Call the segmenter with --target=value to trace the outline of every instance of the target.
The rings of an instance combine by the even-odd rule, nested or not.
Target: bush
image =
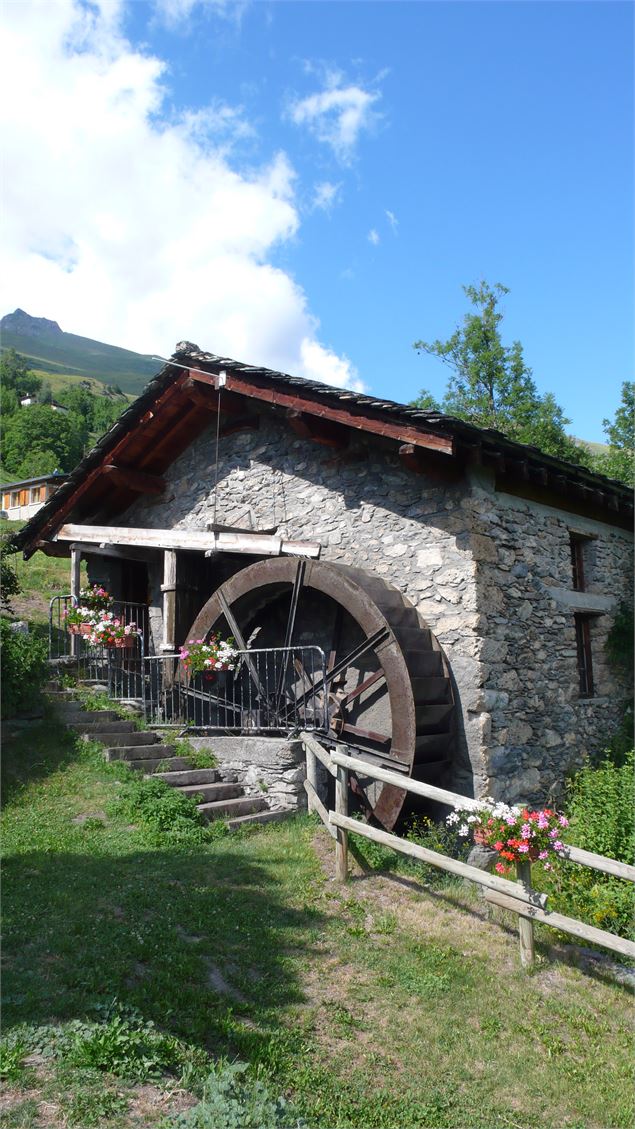
[[[1,717],[11,717],[33,705],[33,701],[38,695],[47,674],[47,648],[45,640],[30,633],[24,634],[12,631],[8,620],[1,618],[0,623],[0,640],[2,652],[2,694]]]
[[[633,805],[633,783],[634,755],[632,749],[620,766],[607,758],[597,765],[587,765],[569,782],[567,811],[571,823],[565,840],[570,844],[632,865],[635,860],[635,817]],[[591,869],[562,861],[548,876],[540,876],[540,886],[548,892],[552,908],[611,932],[627,937],[635,936],[633,922],[634,900],[632,884]]]
[[[141,824],[164,842],[168,840],[174,843],[195,844],[206,840],[206,828],[194,797],[184,795],[159,779],[145,779],[134,773],[128,773],[115,803],[116,811],[132,822]]]
[[[299,1120],[292,1108],[283,1097],[274,1098],[264,1083],[251,1075],[246,1064],[240,1063],[227,1064],[220,1061],[210,1073],[203,1085],[202,1100],[198,1105],[165,1123],[165,1129],[242,1129],[306,1129],[305,1123]]]

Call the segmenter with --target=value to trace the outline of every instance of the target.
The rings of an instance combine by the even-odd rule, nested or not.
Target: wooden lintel
[[[541,485],[546,486],[548,482],[548,473],[545,467],[532,465],[530,471],[531,478],[538,482]]]
[[[324,419],[313,417],[295,409],[287,409],[286,418],[293,431],[299,436],[310,440],[319,444],[339,450],[344,450],[349,444],[349,431],[340,424]]]
[[[454,455],[454,441],[451,436],[396,422],[380,416],[370,416],[361,408],[357,411],[290,393],[276,387],[253,383],[237,374],[232,373],[227,375],[227,389],[270,404],[297,411],[303,414],[322,419],[328,419],[358,431],[368,432],[433,450],[446,455]]]
[[[510,473],[514,474],[526,481],[529,479],[529,465],[527,459],[510,459],[508,462]]]
[[[61,527],[57,534],[58,540],[64,542],[79,542],[96,545],[132,546],[147,549],[167,549],[199,551],[244,553],[261,556],[296,555],[306,557],[319,557],[321,547],[319,542],[285,540],[280,537],[256,532],[250,533],[227,532],[219,533],[213,531],[85,525],[71,523]]]
[[[104,466],[103,471],[116,485],[125,487],[133,491],[146,494],[158,495],[164,492],[167,484],[162,477],[153,475],[130,468],[115,465],[111,463]]]

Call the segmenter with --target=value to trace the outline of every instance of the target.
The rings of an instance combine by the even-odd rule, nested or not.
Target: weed
[[[227,1063],[220,1061],[209,1074],[203,1085],[200,1104],[164,1123],[165,1129],[239,1129],[306,1129],[306,1123],[300,1120],[288,1102],[282,1097],[274,1097],[265,1082],[250,1072],[247,1064],[241,1062]]]
[[[140,823],[165,842],[202,843],[207,837],[201,814],[197,809],[197,798],[185,795],[156,778],[145,779],[135,774],[129,774],[111,806],[115,814],[123,815],[133,823]]]
[[[175,1065],[174,1042],[158,1032],[151,1021],[131,1020],[120,1014],[115,1014],[106,1023],[90,1025],[85,1031],[77,1033],[65,1056],[67,1062],[75,1067],[102,1071],[114,1074],[125,1079],[141,1082],[159,1078]]]
[[[3,1039],[0,1043],[0,1078],[5,1082],[14,1084],[24,1088],[31,1078],[33,1073],[24,1063],[24,1058],[28,1055],[29,1048],[23,1040],[19,1038],[12,1040]]]

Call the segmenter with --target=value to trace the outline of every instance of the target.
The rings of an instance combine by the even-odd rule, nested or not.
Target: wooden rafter
[[[116,485],[125,487],[135,492],[156,495],[163,493],[166,487],[165,479],[159,476],[145,473],[132,468],[109,463],[103,466],[103,473]]]
[[[283,391],[277,388],[259,386],[237,375],[232,374],[227,376],[227,389],[278,406],[322,419],[331,420],[358,431],[363,431],[409,443],[451,456],[454,452],[454,440],[449,436],[439,434],[354,411]]]

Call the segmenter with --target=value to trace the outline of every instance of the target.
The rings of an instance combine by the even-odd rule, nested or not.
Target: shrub
[[[33,704],[33,700],[38,694],[46,675],[47,648],[45,640],[30,633],[24,634],[12,631],[8,620],[1,618],[0,623],[0,639],[2,651],[2,717],[12,717]]]
[[[570,821],[566,843],[631,864],[635,861],[635,815],[633,805],[633,779],[634,755],[632,749],[620,766],[607,757],[599,764],[586,766],[569,782],[567,810]],[[633,884],[572,863],[562,862],[549,876],[540,879],[540,886],[548,892],[553,908],[607,930],[623,936],[635,936],[633,925]]]

